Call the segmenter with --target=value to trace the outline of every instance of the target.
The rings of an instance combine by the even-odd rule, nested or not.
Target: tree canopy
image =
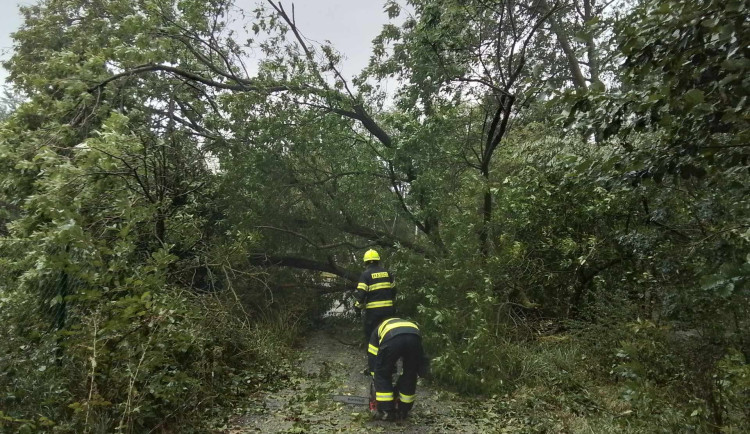
[[[4,64],[17,97],[4,99],[0,120],[0,315],[7,324],[0,390],[28,391],[0,396],[8,423],[35,429],[56,424],[64,431],[92,430],[92,417],[101,417],[101,430],[147,431],[198,407],[197,395],[229,393],[239,380],[262,387],[255,374],[274,371],[273,356],[249,341],[272,335],[273,324],[313,324],[335,295],[345,300],[357,279],[364,249],[377,248],[400,282],[399,308],[422,324],[438,382],[468,393],[501,394],[525,384],[535,388],[548,371],[524,365],[529,360],[551,361],[544,342],[572,339],[601,366],[589,375],[620,385],[620,398],[639,414],[629,428],[727,430],[747,428],[748,326],[750,263],[750,206],[748,200],[748,7],[740,0],[601,2],[597,0],[386,0],[384,9],[392,20],[373,41],[369,65],[351,79],[341,74],[342,56],[331,44],[311,41],[297,24],[291,3],[268,0],[241,15],[231,0],[45,0],[21,8],[25,22],[14,34],[13,56]],[[231,26],[240,17],[251,34],[246,41]],[[548,387],[578,388],[568,376]],[[248,65],[251,51],[260,58]]]

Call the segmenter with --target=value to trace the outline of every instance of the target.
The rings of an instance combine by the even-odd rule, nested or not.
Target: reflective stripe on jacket
[[[408,333],[415,334],[421,337],[421,332],[416,324],[410,321],[399,318],[390,318],[383,321],[373,332],[370,338],[368,349],[368,362],[370,373],[374,372],[375,361],[377,357],[380,347],[390,339],[398,335]]]
[[[393,278],[391,274],[383,268],[375,264],[370,264],[362,274],[359,280],[355,294],[355,307],[367,309],[375,309],[379,308],[392,307],[396,292]]]

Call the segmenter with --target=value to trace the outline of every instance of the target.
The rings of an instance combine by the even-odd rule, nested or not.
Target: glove
[[[361,308],[357,307],[354,308],[355,314],[358,319],[361,318]]]
[[[430,374],[430,359],[426,356],[423,355],[420,361],[419,367],[418,368],[417,373],[420,378],[427,378]]]

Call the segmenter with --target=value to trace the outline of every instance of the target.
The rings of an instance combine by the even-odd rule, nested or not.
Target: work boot
[[[399,415],[397,411],[381,411],[379,410],[375,413],[374,418],[375,420],[390,421],[394,421],[399,419]]]

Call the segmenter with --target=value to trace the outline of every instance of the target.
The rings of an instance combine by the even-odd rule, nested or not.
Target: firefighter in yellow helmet
[[[380,265],[380,256],[377,251],[370,249],[363,255],[366,268],[360,277],[355,294],[355,309],[358,315],[364,309],[364,325],[365,341],[369,341],[371,335],[375,327],[386,318],[394,315],[394,301],[396,294],[393,276]]]

